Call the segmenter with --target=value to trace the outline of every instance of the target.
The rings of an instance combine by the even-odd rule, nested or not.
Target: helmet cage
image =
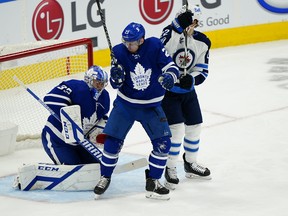
[[[107,86],[108,82],[108,76],[107,72],[103,71],[101,67],[97,66],[93,66],[89,68],[88,71],[85,72],[84,77],[84,81],[86,82],[90,89],[96,89],[97,91],[101,91]]]

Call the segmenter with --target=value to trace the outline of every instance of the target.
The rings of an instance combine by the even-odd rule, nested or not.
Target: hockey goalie
[[[14,182],[13,187],[25,191],[40,189],[47,190],[70,191],[74,191],[93,190],[97,182],[100,178],[100,163],[96,163],[80,164],[74,165],[38,163],[36,164],[24,164],[22,167],[18,168],[18,173]],[[90,136],[86,137],[90,140],[90,148],[94,145],[101,150],[105,139],[105,134],[102,134],[104,127],[108,119],[104,119],[100,119],[94,126],[94,129],[90,131]],[[66,143],[76,143],[75,136],[85,141],[84,133],[75,135],[72,133],[77,133],[72,124],[61,114],[62,125],[67,129],[62,131]],[[75,121],[79,121],[80,107],[78,106],[70,106],[62,109],[71,117],[72,116]],[[120,167],[120,172],[122,172],[131,164],[126,164],[126,167]],[[80,121],[76,124],[80,126]]]
[[[102,153],[99,149],[104,142],[102,132],[107,121],[107,116],[110,106],[110,100],[108,91],[105,88],[108,82],[108,74],[100,66],[92,66],[84,73],[84,80],[78,80],[72,79],[61,83],[52,89],[44,98],[44,102],[51,114],[48,118],[42,132],[42,142],[45,152],[55,164],[37,164],[25,165],[19,168],[17,177],[14,185],[22,190],[42,189],[57,190],[88,190],[93,189],[99,178],[100,172],[100,165]]]

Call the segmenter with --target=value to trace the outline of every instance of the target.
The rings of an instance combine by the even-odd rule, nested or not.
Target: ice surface
[[[10,155],[0,157],[0,193],[1,215],[17,216],[25,214],[31,216],[50,216],[111,215],[116,216],[154,215],[173,216],[177,215],[206,216],[251,216],[287,216],[288,212],[287,197],[288,191],[288,53],[288,40],[278,41],[210,50],[210,74],[206,82],[197,88],[199,100],[203,110],[204,121],[198,161],[211,169],[213,179],[209,181],[205,180],[191,180],[185,179],[182,163],[180,157],[178,166],[180,181],[178,188],[171,192],[171,199],[167,201],[150,200],[145,198],[144,168],[130,173],[115,175],[112,180],[110,188],[100,200],[94,201],[92,192],[54,192],[48,191],[32,192],[19,192],[9,188],[17,169],[22,163],[51,162],[42,149],[38,148],[17,151]],[[147,136],[139,124],[135,124],[129,133],[121,154],[123,160],[128,155],[135,157],[146,157],[152,149]],[[109,89],[113,98],[116,91]]]

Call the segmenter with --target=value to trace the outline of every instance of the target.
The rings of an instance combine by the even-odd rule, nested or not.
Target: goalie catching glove
[[[103,118],[98,121],[94,127],[94,129],[86,135],[90,142],[91,142],[97,146],[98,147],[102,148],[105,141],[107,135],[102,133],[104,132],[103,131],[108,119],[108,116],[104,116]]]

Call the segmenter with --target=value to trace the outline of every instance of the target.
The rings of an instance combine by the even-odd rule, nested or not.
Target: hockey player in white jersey
[[[97,198],[106,191],[111,181],[111,177],[118,160],[119,154],[123,145],[125,138],[135,121],[139,121],[145,130],[151,141],[153,149],[149,156],[149,169],[146,170],[146,198],[169,199],[169,190],[163,186],[159,182],[164,170],[170,146],[170,138],[171,134],[166,117],[161,106],[161,102],[165,93],[165,89],[171,89],[178,78],[179,70],[167,52],[159,39],[155,37],[145,38],[145,29],[141,24],[132,22],[122,31],[122,43],[113,47],[114,58],[112,62],[110,74],[111,75],[110,82],[113,88],[118,88],[117,97],[114,102],[114,106],[110,114],[105,128],[104,133],[108,135],[104,145],[101,167],[101,178],[94,190]]]
[[[166,185],[169,189],[174,189],[179,182],[177,175],[176,165],[182,144],[184,148],[183,161],[184,159],[184,167],[187,178],[200,177],[210,179],[210,170],[204,166],[197,163],[197,157],[199,148],[202,117],[200,106],[197,97],[195,86],[202,84],[208,76],[208,72],[209,52],[211,43],[205,34],[195,30],[198,25],[199,19],[201,12],[199,7],[194,5],[188,6],[184,5],[170,25],[166,26],[162,31],[161,40],[167,50],[180,70],[180,76],[173,88],[166,92],[164,99],[162,102],[162,106],[167,117],[172,135],[171,140],[171,147],[165,171]]]

